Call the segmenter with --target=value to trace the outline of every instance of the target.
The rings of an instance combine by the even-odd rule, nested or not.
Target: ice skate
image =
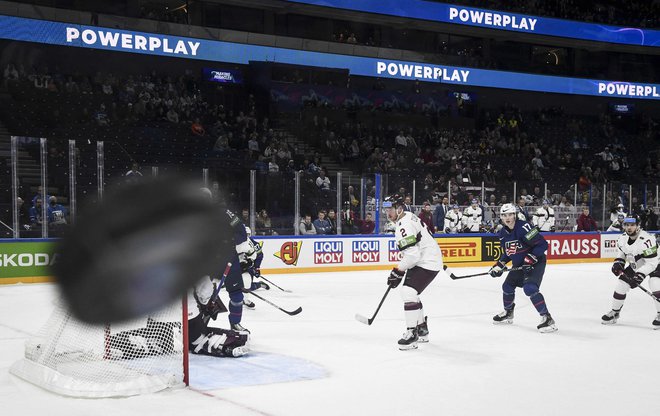
[[[398,342],[399,348],[400,350],[404,350],[417,349],[418,347],[417,342],[418,344],[418,336],[416,328],[408,328],[406,332],[403,336]]]
[[[542,333],[548,333],[557,331],[557,328],[554,320],[549,313],[548,313],[541,316],[542,319],[540,324],[537,327],[538,331]]]
[[[257,289],[259,289],[270,290],[270,286],[266,283],[262,281],[260,281],[259,280]]]
[[[505,309],[504,311],[493,317],[493,324],[511,324],[513,321],[515,304],[512,304],[511,308],[509,309]]]
[[[236,332],[242,335],[249,335],[250,333],[250,331],[242,326],[240,323],[235,323],[231,324],[231,329]]]
[[[654,331],[660,329],[660,312],[659,312],[656,317],[652,323]]]
[[[429,332],[427,324],[428,317],[425,317],[423,323],[417,325],[417,328],[418,342],[424,343],[428,342],[428,336]]]
[[[601,323],[605,325],[611,325],[616,323],[619,317],[619,313],[620,311],[611,310],[611,311],[602,316],[601,319],[602,319]],[[654,323],[656,322],[655,320]]]
[[[250,300],[246,299],[244,299],[243,302],[244,307],[248,308],[246,309],[254,310],[256,307],[255,303]]]

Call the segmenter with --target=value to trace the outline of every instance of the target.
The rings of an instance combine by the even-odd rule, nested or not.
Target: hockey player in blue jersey
[[[488,273],[493,277],[498,277],[503,274],[506,264],[511,261],[514,268],[522,267],[522,270],[513,271],[509,273],[502,286],[504,311],[493,317],[493,324],[509,324],[513,322],[515,302],[515,289],[521,287],[543,319],[537,328],[541,333],[553,332],[557,330],[555,323],[549,312],[544,298],[540,291],[540,286],[545,272],[548,243],[540,233],[539,229],[527,222],[516,218],[517,214],[516,207],[512,204],[504,204],[500,210],[500,217],[504,226],[498,233],[502,251],[500,258]]]
[[[249,268],[252,263],[250,257],[254,255],[254,251],[248,239],[245,227],[239,217],[221,204],[221,209],[229,218],[230,224],[234,233],[234,238],[236,254],[226,262],[231,263],[231,268],[224,281],[224,286],[229,295],[230,300],[228,305],[229,313],[229,320],[231,329],[241,334],[248,334],[251,332],[241,325],[244,296],[243,292],[244,286],[242,273]],[[214,197],[208,188],[201,188],[202,193],[210,198]]]

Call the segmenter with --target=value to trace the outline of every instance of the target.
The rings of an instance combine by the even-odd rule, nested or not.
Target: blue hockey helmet
[[[635,224],[639,225],[640,223],[640,219],[638,215],[634,214],[630,214],[626,216],[623,221],[624,224]]]

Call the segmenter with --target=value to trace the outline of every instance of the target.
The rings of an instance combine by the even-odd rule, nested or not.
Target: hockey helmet
[[[246,230],[247,237],[251,237],[252,234],[251,229],[251,228],[246,225],[244,226],[245,228],[245,232]]]
[[[641,229],[640,224],[640,219],[638,215],[634,214],[629,214],[624,218],[623,223],[623,228],[625,232],[628,236],[633,237],[637,235]]]
[[[516,206],[510,203],[506,203],[505,205],[504,203],[500,209],[500,215],[507,214],[516,214],[517,212]]]
[[[624,208],[624,205],[621,203],[620,202],[617,206],[617,208]]]
[[[473,198],[471,201],[471,204],[474,205],[478,205],[479,202],[477,198]]]
[[[454,209],[459,209],[459,205],[457,204],[453,204],[452,207]]]
[[[640,217],[636,214],[630,214],[626,216],[623,221],[624,224],[635,224],[639,225],[640,223]]]
[[[547,199],[543,199],[542,204],[545,206],[550,205],[550,201]]]
[[[391,195],[386,197],[383,201],[383,207],[392,207],[403,206],[404,204],[404,197],[398,194],[393,194]]]

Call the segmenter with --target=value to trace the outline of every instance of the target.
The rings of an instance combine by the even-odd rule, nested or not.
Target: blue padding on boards
[[[328,375],[327,371],[318,364],[299,358],[269,353],[251,352],[245,356],[237,358],[225,358],[191,354],[189,363],[190,381],[190,386],[199,390],[212,390],[246,386],[270,384],[323,378]]]

